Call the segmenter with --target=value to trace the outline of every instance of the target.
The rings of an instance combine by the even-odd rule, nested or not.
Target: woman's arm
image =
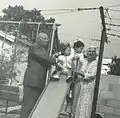
[[[96,75],[97,69],[97,64],[94,64],[91,68],[87,68],[89,69],[89,71],[85,73],[85,75],[84,79],[94,79]]]

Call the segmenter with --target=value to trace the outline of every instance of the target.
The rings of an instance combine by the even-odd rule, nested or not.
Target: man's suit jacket
[[[52,58],[51,58],[48,56],[46,51],[45,50],[44,46],[36,44],[32,44],[29,49],[28,58],[28,64],[24,77],[23,84],[24,86],[28,86],[40,88],[44,88],[45,84],[45,77],[47,69],[53,62]]]

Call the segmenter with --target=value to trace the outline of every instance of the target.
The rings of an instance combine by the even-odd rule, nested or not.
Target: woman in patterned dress
[[[77,101],[76,100],[77,104],[77,105],[75,109],[75,118],[90,118],[91,114],[91,110],[93,98],[94,87],[95,83],[95,79],[97,68],[97,63],[96,56],[97,58],[96,49],[95,47],[89,47],[88,51],[87,49],[87,54],[86,67],[84,72],[84,76],[81,81],[80,84],[81,87],[79,97]]]

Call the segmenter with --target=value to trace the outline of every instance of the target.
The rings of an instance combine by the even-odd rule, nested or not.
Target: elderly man
[[[22,105],[21,111],[20,118],[28,118],[30,113],[32,110],[41,93],[45,86],[45,77],[47,69],[54,61],[52,58],[47,55],[46,47],[48,44],[49,38],[48,40],[48,35],[44,33],[39,33],[38,37],[37,35],[37,39],[36,43],[31,45],[29,49],[28,58],[28,65],[25,73],[23,82],[24,88],[23,92],[24,92],[23,100]]]

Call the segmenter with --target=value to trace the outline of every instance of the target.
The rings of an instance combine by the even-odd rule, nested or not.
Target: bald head
[[[37,43],[40,44],[44,45],[45,47],[48,43],[49,39],[47,34],[42,32],[38,34],[37,39]]]
[[[42,32],[38,34],[37,39],[38,40],[42,40],[40,39],[47,41],[48,41],[48,35],[45,33]]]

